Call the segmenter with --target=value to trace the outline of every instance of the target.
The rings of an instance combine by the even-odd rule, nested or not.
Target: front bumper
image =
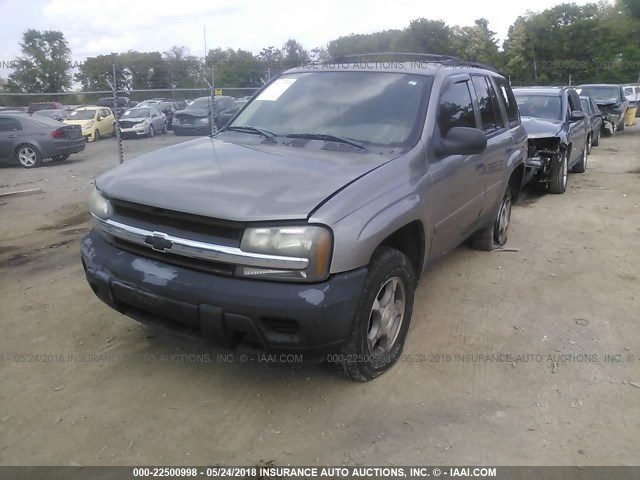
[[[211,132],[211,128],[208,124],[203,126],[197,125],[182,125],[184,124],[176,125],[174,121],[172,127],[174,134],[179,135],[209,135]]]
[[[120,128],[120,132],[122,136],[144,136],[148,135],[148,128],[139,129],[139,128],[132,127],[130,128]]]
[[[327,281],[316,284],[283,283],[235,278],[196,271],[135,255],[116,248],[92,230],[81,242],[81,256],[87,279],[92,289],[103,302],[122,313],[140,321],[202,337],[214,344],[229,348],[257,348],[271,352],[303,352],[309,356],[321,356],[337,350],[349,334],[367,272],[366,268],[334,275]]]
[[[81,137],[74,140],[67,140],[56,142],[52,151],[46,156],[55,157],[60,156],[68,154],[78,153],[85,150],[86,145],[85,138]]]

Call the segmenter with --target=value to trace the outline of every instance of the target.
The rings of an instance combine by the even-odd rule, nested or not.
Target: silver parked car
[[[157,133],[166,133],[168,128],[166,117],[163,113],[153,106],[146,107],[135,107],[125,111],[119,121],[121,135],[125,137],[128,136],[133,136],[137,137],[141,136],[152,137]]]

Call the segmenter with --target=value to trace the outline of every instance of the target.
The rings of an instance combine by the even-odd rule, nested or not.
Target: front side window
[[[415,145],[422,127],[426,110],[425,102],[433,77],[411,74],[387,72],[339,71],[335,72],[315,72],[283,75],[274,81],[250,102],[229,127],[249,126],[261,128],[282,136],[310,134],[338,136],[364,143],[389,147],[396,146],[409,147]]]
[[[476,123],[474,110],[468,82],[462,81],[448,86],[442,95],[440,100],[438,116],[438,125],[442,136],[445,136],[453,127],[467,127],[476,128]]]

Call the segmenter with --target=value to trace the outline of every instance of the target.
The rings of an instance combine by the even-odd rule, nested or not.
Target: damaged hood
[[[102,174],[96,181],[97,188],[108,197],[155,207],[227,220],[250,221],[305,219],[321,202],[346,185],[391,159],[389,155],[342,152],[259,143],[247,145],[206,137],[148,153]]]
[[[544,119],[526,116],[520,117],[527,134],[528,138],[533,139],[539,138],[554,137],[561,131],[563,123],[561,120],[554,120]]]

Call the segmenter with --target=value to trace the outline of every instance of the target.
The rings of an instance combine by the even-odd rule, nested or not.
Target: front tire
[[[560,164],[560,168],[557,169],[555,176],[549,183],[549,192],[556,194],[561,194],[565,193],[567,187],[568,177],[568,154],[566,150],[560,151],[560,156],[559,160]]]
[[[385,372],[400,358],[411,319],[416,281],[414,270],[408,258],[398,250],[383,246],[376,250],[369,265],[369,272],[365,281],[351,331],[339,354],[329,357],[330,362],[344,375],[352,380],[364,382],[371,380]]]
[[[618,131],[624,131],[625,129],[625,121],[626,119],[624,115],[623,118],[617,126],[616,129]]]
[[[34,146],[30,144],[26,144],[18,147],[15,154],[15,160],[24,168],[34,168],[39,167],[42,163],[42,156],[38,149]]]
[[[601,132],[601,128],[596,134],[595,138],[593,139],[592,146],[599,146],[600,142]]]
[[[97,128],[94,133],[93,140],[95,142],[99,141],[101,139],[101,135],[99,130]]]
[[[153,125],[150,125],[149,127],[148,136],[149,138],[153,138],[155,134],[154,135],[154,130]]]
[[[507,241],[508,228],[510,223],[512,203],[512,197],[511,188],[508,186],[503,197],[499,210],[491,225],[484,228],[475,233],[472,237],[472,248],[477,250],[490,251],[504,246]]]

